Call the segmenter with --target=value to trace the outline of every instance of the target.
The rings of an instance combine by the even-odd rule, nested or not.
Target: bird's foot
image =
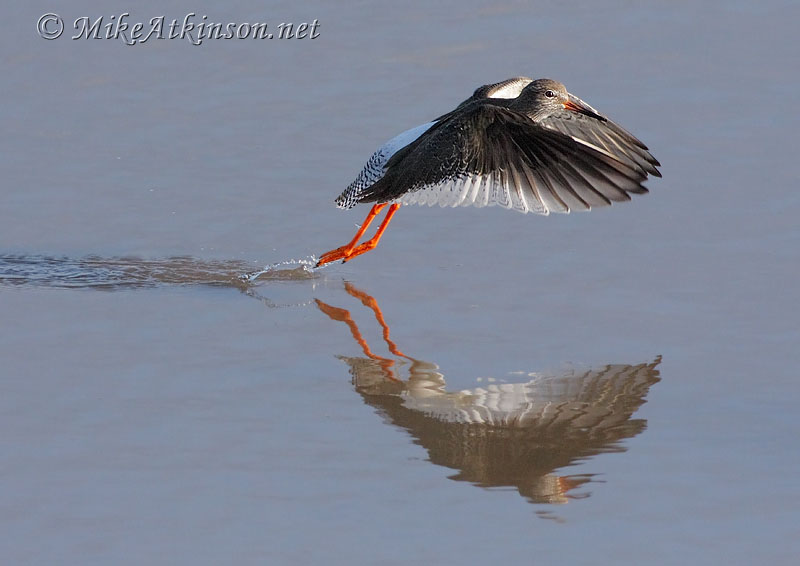
[[[344,261],[346,261],[371,250],[377,247],[377,238],[373,238],[373,239],[362,243],[350,251]]]
[[[329,263],[339,260],[347,261],[348,260],[353,250],[353,246],[343,246],[325,253],[322,255],[315,266],[317,268]]]
[[[353,258],[373,249],[377,246],[377,238],[372,239],[355,247],[348,245],[327,252],[321,256],[315,267],[320,267],[324,265],[341,259],[344,263]]]
[[[375,248],[393,215],[401,205],[398,203],[394,203],[389,206],[389,211],[373,237],[369,240],[357,246],[356,245],[373,219],[387,204],[377,204],[373,207],[362,225],[350,243],[325,253],[321,256],[315,267],[319,267],[331,262],[339,260],[345,262],[352,258],[362,254]]]

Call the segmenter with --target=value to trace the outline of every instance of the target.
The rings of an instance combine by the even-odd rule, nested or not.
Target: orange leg
[[[336,260],[345,258],[350,254],[366,231],[373,220],[382,210],[387,205],[385,204],[377,204],[372,207],[364,221],[354,237],[349,243],[345,245],[325,253],[321,256],[316,266],[317,267]]]
[[[400,203],[395,203],[390,206],[386,216],[373,237],[369,240],[356,247],[357,242],[363,235],[374,218],[378,214],[386,207],[386,203],[374,205],[368,214],[364,222],[352,240],[346,245],[325,253],[320,258],[316,266],[316,268],[326,264],[340,259],[346,261],[364,253],[376,247],[391,218],[400,206]]]

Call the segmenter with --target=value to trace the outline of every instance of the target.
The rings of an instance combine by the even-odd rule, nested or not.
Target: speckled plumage
[[[384,175],[388,161],[398,151],[417,139],[436,123],[438,119],[405,131],[388,141],[373,153],[357,177],[335,200],[338,207],[346,209],[352,208],[359,202],[361,196],[365,190],[376,182]],[[461,108],[476,100],[491,98],[515,98],[532,79],[525,77],[514,77],[500,82],[481,86],[474,91],[473,95],[460,104],[457,108]]]
[[[384,175],[387,162],[397,151],[415,140],[432,126],[436,122],[434,121],[413,128],[402,133],[388,141],[373,153],[357,177],[334,202],[341,208],[349,209],[353,207],[359,202],[359,198],[367,188],[375,183]]]
[[[641,183],[650,175],[659,176],[658,163],[642,142],[566,90],[561,83],[547,79],[530,82],[515,99],[475,99],[442,117],[415,140],[394,153],[386,164],[384,175],[359,192],[358,202],[398,202],[404,204],[499,206],[523,212],[542,214],[585,210],[631,199],[629,195],[648,191]]]
[[[393,216],[402,204],[421,204],[447,206],[499,206],[525,213],[547,214],[586,210],[632,199],[630,195],[649,192],[642,184],[650,175],[660,177],[659,163],[640,140],[567,91],[563,84],[550,79],[535,80],[520,77],[477,88],[473,95],[447,114],[392,138],[372,155],[359,175],[335,201],[341,208],[350,208],[359,203],[375,203],[350,243],[321,255],[318,266],[339,260],[347,261],[376,247]],[[372,239],[358,244],[371,222],[387,206],[388,211]]]

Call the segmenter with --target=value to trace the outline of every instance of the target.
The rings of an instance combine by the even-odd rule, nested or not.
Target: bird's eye
[[[556,96],[556,94],[555,92],[551,90],[547,90],[546,92],[545,90],[545,96],[549,98],[552,98]]]

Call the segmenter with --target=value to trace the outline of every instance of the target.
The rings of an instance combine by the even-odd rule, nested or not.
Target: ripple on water
[[[268,265],[262,269],[240,275],[240,279],[248,284],[253,284],[259,280],[299,280],[314,279],[320,277],[315,270],[316,260],[312,258],[310,259],[292,259]]]
[[[248,289],[259,281],[286,281],[316,279],[320,276],[313,271],[314,259],[303,259],[289,260],[269,265],[254,272],[250,263],[239,260],[203,260],[184,256],[159,259],[144,259],[132,257],[106,258],[95,256],[77,258],[35,255],[0,255],[0,286],[28,286],[58,288],[111,290],[162,286],[167,285],[190,286],[194,285],[232,287],[242,290]]]

